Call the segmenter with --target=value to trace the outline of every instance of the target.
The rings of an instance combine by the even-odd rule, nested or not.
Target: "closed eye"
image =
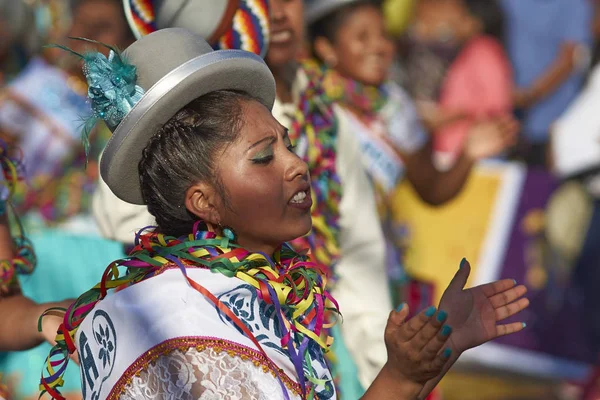
[[[269,155],[261,158],[253,159],[252,158],[252,162],[255,164],[260,164],[264,165],[270,163],[273,159],[274,158],[273,155]]]

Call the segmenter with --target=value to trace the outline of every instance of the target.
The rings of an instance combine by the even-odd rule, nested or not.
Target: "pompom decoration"
[[[88,84],[88,97],[91,104],[92,114],[85,122],[82,134],[82,139],[87,157],[89,150],[89,134],[99,120],[103,120],[110,129],[114,130],[125,116],[143,96],[144,90],[136,84],[136,67],[128,63],[116,48],[91,40],[83,38],[70,38],[103,46],[110,50],[108,58],[102,53],[95,51],[91,51],[81,54],[61,45],[50,45],[69,52],[81,58],[83,62],[83,71]]]
[[[276,252],[273,258],[261,253],[251,253],[235,244],[225,237],[218,237],[214,230],[198,221],[190,235],[177,238],[142,230],[136,237],[135,246],[129,257],[112,263],[107,268],[100,283],[78,298],[65,312],[64,321],[59,328],[55,345],[46,361],[46,373],[42,374],[40,390],[51,395],[55,399],[63,399],[59,389],[63,382],[62,378],[71,354],[76,350],[74,341],[79,325],[99,301],[106,297],[110,290],[119,290],[157,275],[170,268],[179,268],[192,287],[212,302],[224,319],[228,319],[254,343],[268,360],[268,357],[257,340],[244,323],[224,304],[202,286],[187,276],[186,268],[204,268],[226,276],[241,279],[255,288],[259,297],[268,304],[272,304],[276,311],[274,318],[282,334],[281,345],[287,349],[298,376],[304,399],[315,399],[315,386],[327,384],[324,380],[318,378],[310,363],[309,350],[315,344],[327,352],[333,339],[325,334],[331,325],[326,322],[325,314],[338,312],[338,305],[326,290],[327,280],[323,270],[285,244]],[[286,398],[288,398],[284,383],[279,379]],[[280,371],[272,361],[275,371]],[[41,329],[41,319],[37,328]]]
[[[15,257],[11,259],[0,260],[0,294],[9,292],[16,283],[17,274],[31,274],[35,268],[36,262],[36,257],[29,239],[24,235],[22,227],[16,213],[13,212],[19,232],[13,236],[13,244],[15,248]],[[0,215],[5,215],[11,206],[10,201],[15,189],[17,182],[23,179],[24,168],[20,157],[10,157],[8,148],[5,142],[0,139],[0,165],[1,169],[0,194]]]

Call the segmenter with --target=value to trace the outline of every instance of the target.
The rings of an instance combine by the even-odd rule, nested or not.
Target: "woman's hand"
[[[405,323],[409,310],[408,305],[403,305],[399,312],[393,311],[390,315],[385,333],[385,341],[388,352],[388,360],[386,366],[390,371],[401,379],[421,385],[439,374],[452,353],[449,348],[442,350],[449,338],[452,331],[449,325],[443,325],[447,318],[447,313],[443,311],[436,312],[435,306],[428,308]]]
[[[440,302],[440,307],[449,313],[448,322],[453,327],[453,333],[449,343],[453,350],[458,354],[501,336],[515,333],[522,330],[525,326],[521,321],[504,325],[499,322],[518,313],[528,307],[530,301],[523,297],[527,291],[526,287],[522,285],[517,286],[515,281],[511,279],[502,280],[464,290],[471,268],[467,260],[463,259],[459,270],[444,293]]]
[[[475,123],[469,130],[464,149],[464,154],[471,160],[476,161],[498,155],[516,143],[517,135],[519,128],[518,122],[510,116],[503,117],[486,120]]]
[[[514,108],[521,109],[526,109],[532,106],[537,101],[535,95],[533,91],[528,89],[519,89],[517,88],[513,90],[512,96],[513,104]]]
[[[410,321],[404,322],[409,313],[408,305],[402,304],[398,311],[391,312],[385,332],[385,339],[388,355],[387,362],[373,383],[362,398],[362,400],[412,400],[416,399],[423,390],[424,384],[431,379],[440,375],[451,354],[451,348],[443,349],[451,334],[452,330],[448,325],[443,325],[448,315],[443,311],[436,313],[435,307],[431,307],[414,317]]]

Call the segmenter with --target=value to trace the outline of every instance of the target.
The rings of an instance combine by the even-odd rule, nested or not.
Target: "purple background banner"
[[[558,186],[558,182],[546,172],[539,170],[529,170],[527,174],[523,187],[499,278],[514,278],[520,283],[525,283],[529,290],[528,296],[531,302],[529,309],[517,319],[526,321],[527,327],[522,333],[498,339],[497,343],[548,354],[552,356],[590,364],[597,364],[600,339],[589,327],[588,320],[591,312],[600,315],[600,302],[592,306],[583,294],[590,291],[590,283],[600,294],[600,281],[588,282],[586,289],[575,278],[576,268],[566,269],[559,264],[559,260],[548,247],[543,232],[543,212],[553,192]],[[590,263],[586,265],[578,265],[579,269],[592,269],[597,270],[600,266]],[[542,276],[540,284],[530,285],[532,276]]]

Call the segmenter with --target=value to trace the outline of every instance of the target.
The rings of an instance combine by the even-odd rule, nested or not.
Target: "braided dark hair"
[[[185,209],[185,194],[189,187],[198,182],[207,182],[215,188],[227,207],[228,194],[219,178],[214,159],[229,144],[236,140],[242,124],[242,102],[256,99],[243,92],[227,90],[222,90],[209,93],[196,99],[180,110],[152,137],[144,150],[139,166],[140,182],[143,198],[150,212],[155,218],[160,232],[172,236],[180,236],[190,233],[197,217]]]

